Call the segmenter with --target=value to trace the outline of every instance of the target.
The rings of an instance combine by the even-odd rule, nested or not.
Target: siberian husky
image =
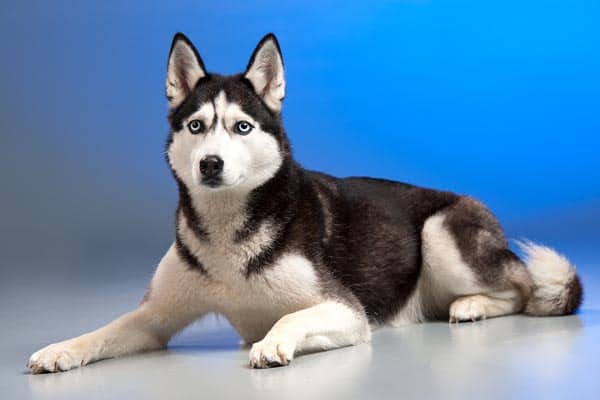
[[[298,354],[369,342],[372,328],[443,319],[459,322],[519,313],[540,316],[573,314],[582,302],[582,285],[569,261],[549,248],[523,242],[524,261],[510,250],[498,221],[481,202],[466,196],[380,179],[356,177],[341,179],[304,169],[295,162],[282,123],[281,111],[285,90],[283,60],[277,39],[270,33],[257,44],[244,73],[228,76],[208,73],[197,50],[183,34],[176,34],[169,53],[166,84],[171,129],[166,145],[167,160],[179,189],[174,242],[162,258],[140,307],[97,330],[44,348],[33,354],[27,364],[33,373],[64,371],[98,360],[165,347],[173,335],[207,313],[224,314],[246,343],[251,345],[248,364],[255,369],[286,365]]]

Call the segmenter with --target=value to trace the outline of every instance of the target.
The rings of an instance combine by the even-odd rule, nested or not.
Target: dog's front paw
[[[295,344],[285,340],[273,339],[266,338],[261,341],[254,344],[253,345],[250,351],[250,368],[268,368],[286,365],[290,363],[293,358],[295,350]]]
[[[34,353],[30,358],[27,365],[33,374],[38,374],[40,373],[65,371],[85,365],[89,360],[86,355],[79,346],[70,341],[63,342],[52,344]]]

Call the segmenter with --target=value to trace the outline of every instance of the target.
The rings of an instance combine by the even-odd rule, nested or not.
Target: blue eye
[[[238,121],[235,125],[234,129],[237,133],[242,135],[246,135],[250,133],[254,127],[253,125],[246,121]]]
[[[194,134],[200,133],[200,132],[204,131],[204,125],[202,121],[198,120],[191,120],[193,121],[189,122],[188,127],[191,133]]]

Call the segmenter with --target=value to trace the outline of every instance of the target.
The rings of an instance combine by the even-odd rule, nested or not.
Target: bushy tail
[[[518,243],[525,256],[525,262],[533,282],[531,295],[524,309],[524,313],[536,316],[567,315],[576,312],[581,304],[583,297],[583,289],[574,267],[567,258],[550,248],[542,246],[527,241]]]

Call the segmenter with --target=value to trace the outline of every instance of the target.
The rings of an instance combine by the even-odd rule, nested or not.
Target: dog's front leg
[[[190,270],[180,259],[173,245],[161,260],[145,299],[137,309],[120,317],[99,329],[72,339],[50,345],[34,353],[29,359],[28,366],[34,373],[63,371],[84,365],[93,361],[149,350],[159,349],[165,346],[171,336],[208,311],[203,296],[207,294],[202,289],[202,277],[198,272]]]
[[[326,350],[365,342],[370,340],[370,328],[366,316],[363,311],[354,309],[345,304],[335,301],[327,301],[315,306],[286,315],[275,324],[263,339],[252,346],[250,353],[250,366],[254,368],[265,368],[282,365],[287,365],[293,358],[295,354],[305,352]]]

